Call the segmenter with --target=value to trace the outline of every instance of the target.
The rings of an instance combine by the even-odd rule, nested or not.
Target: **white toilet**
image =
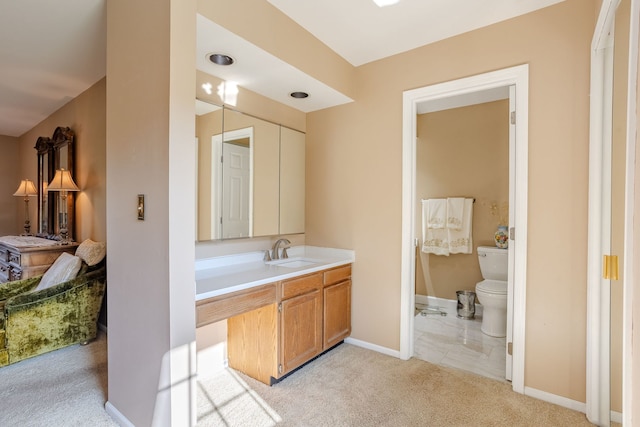
[[[507,309],[507,299],[508,253],[507,249],[485,246],[479,246],[477,249],[480,267],[482,275],[485,280],[477,283],[475,290],[478,300],[483,306],[481,331],[487,335],[494,337],[506,337]]]

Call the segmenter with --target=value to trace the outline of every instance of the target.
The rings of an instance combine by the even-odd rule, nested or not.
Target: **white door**
[[[222,164],[223,176],[222,180],[223,186],[222,237],[227,238],[248,237],[250,230],[249,206],[250,202],[250,147],[237,145],[223,141],[222,158]]]

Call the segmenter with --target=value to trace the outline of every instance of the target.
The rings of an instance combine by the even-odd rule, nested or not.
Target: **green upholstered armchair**
[[[0,284],[0,367],[31,357],[74,344],[88,341],[95,338],[97,333],[97,321],[106,285],[106,265],[104,261],[97,266],[89,267],[83,262],[80,272],[75,278],[44,289],[35,291],[42,277],[38,277]]]

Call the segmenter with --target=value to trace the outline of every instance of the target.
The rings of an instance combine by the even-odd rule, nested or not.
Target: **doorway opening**
[[[416,217],[417,232],[422,238],[416,250],[416,281],[415,298],[417,314],[414,319],[414,357],[431,363],[461,369],[500,381],[511,380],[510,372],[506,372],[506,330],[508,279],[508,250],[507,227],[509,223],[509,141],[513,126],[510,122],[509,87],[503,87],[479,93],[473,103],[441,109],[440,102],[421,103],[418,110],[416,150],[416,198],[418,202]],[[446,213],[447,227],[441,228],[433,222]],[[460,225],[455,221],[460,212],[461,199],[465,204]],[[460,314],[456,303],[460,298],[462,303]],[[465,301],[470,307],[471,313],[464,310]]]
[[[401,331],[400,354],[401,359],[408,359],[414,355],[413,331],[414,327],[416,248],[420,229],[416,224],[416,159],[417,117],[423,107],[428,106],[443,109],[482,102],[483,96],[508,91],[509,95],[513,137],[510,137],[509,158],[509,223],[512,239],[509,244],[507,321],[506,356],[506,377],[511,376],[513,390],[524,394],[524,362],[527,228],[528,154],[528,64],[407,91],[403,95],[403,179],[402,216]]]

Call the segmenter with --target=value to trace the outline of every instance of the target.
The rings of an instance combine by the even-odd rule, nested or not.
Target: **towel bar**
[[[474,204],[476,201],[476,199],[474,198],[472,198]],[[420,199],[423,201],[429,200],[427,199]],[[471,198],[469,197],[460,197],[463,198],[467,199],[465,198]]]

